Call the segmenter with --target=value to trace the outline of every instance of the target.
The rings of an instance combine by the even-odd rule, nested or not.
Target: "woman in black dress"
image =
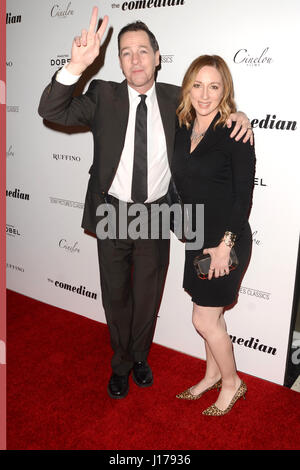
[[[208,279],[198,279],[193,263],[195,256],[199,255],[199,251],[186,250],[183,287],[191,296],[193,303],[193,324],[205,341],[206,357],[206,372],[204,377],[198,384],[179,394],[178,398],[194,400],[200,398],[205,392],[214,388],[221,389],[216,403],[209,407],[203,414],[217,416],[226,414],[238,399],[245,396],[247,386],[237,375],[231,341],[227,332],[223,314],[225,306],[231,305],[236,299],[242,277],[248,264],[251,251],[252,240],[248,217],[251,203],[255,168],[254,148],[248,143],[238,142],[229,137],[232,131],[226,125],[226,121],[231,112],[236,112],[231,74],[224,60],[218,56],[201,56],[192,63],[187,71],[182,84],[182,100],[177,112],[179,123],[176,139],[172,170],[176,186],[184,204],[191,204],[194,210],[196,204],[204,204],[204,237],[203,252],[211,257]],[[229,270],[230,252],[233,244],[239,263],[235,270]]]

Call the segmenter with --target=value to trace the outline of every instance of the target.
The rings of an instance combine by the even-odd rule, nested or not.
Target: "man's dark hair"
[[[122,35],[128,32],[132,32],[143,31],[148,35],[151,46],[154,52],[154,53],[159,50],[159,46],[157,41],[154,35],[149,29],[146,24],[140,21],[136,21],[136,22],[128,24],[121,29],[118,35],[118,52],[120,56],[120,39]]]

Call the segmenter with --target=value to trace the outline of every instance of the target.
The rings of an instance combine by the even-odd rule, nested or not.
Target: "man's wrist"
[[[72,85],[76,83],[79,79],[81,75],[80,73],[79,75],[71,73],[71,71],[66,67],[70,64],[66,64],[59,70],[56,76],[56,80],[60,83],[66,85]]]
[[[81,76],[84,71],[86,67],[82,66],[78,64],[75,64],[71,62],[70,61],[67,65],[66,63],[66,68],[70,74],[74,75],[75,76]]]

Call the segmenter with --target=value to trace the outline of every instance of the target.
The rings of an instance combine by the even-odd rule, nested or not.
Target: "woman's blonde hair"
[[[202,55],[193,61],[186,72],[182,84],[180,103],[176,111],[180,126],[185,125],[188,129],[196,117],[196,113],[192,105],[190,97],[190,92],[196,79],[196,77],[200,69],[205,66],[211,66],[216,68],[221,75],[224,89],[224,93],[219,106],[220,117],[214,126],[225,123],[231,113],[236,111],[236,105],[234,99],[234,91],[232,77],[229,69],[225,61],[220,56],[214,55]]]

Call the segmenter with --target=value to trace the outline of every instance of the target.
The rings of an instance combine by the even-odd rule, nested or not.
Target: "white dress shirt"
[[[152,202],[164,196],[167,192],[171,175],[168,161],[165,136],[162,122],[156,95],[155,84],[146,92],[147,117],[147,155],[148,167],[147,171],[148,177],[148,198],[145,202]],[[125,140],[119,164],[114,179],[108,192],[113,196],[120,200],[127,202],[132,202],[131,195],[132,176],[133,168],[135,123],[136,109],[140,101],[139,93],[128,85],[129,105],[129,114]],[[80,76],[76,76],[72,74],[64,67],[58,73],[56,78],[61,84],[70,85],[76,83]]]

